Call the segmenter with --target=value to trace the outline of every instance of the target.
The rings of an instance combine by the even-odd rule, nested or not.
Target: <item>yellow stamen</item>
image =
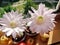
[[[10,24],[11,27],[14,28],[16,27],[16,23],[13,21],[11,21]]]
[[[42,24],[44,20],[43,16],[38,16],[36,19],[36,23],[38,24]]]

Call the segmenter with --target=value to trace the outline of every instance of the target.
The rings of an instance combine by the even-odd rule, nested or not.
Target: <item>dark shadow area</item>
[[[57,43],[51,44],[52,45],[60,45],[60,42],[55,42]]]
[[[0,0],[0,7],[2,7],[10,5],[14,3],[15,2],[20,1],[18,0]]]

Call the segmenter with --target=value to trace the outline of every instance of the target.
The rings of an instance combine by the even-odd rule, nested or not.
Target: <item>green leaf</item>
[[[4,12],[5,12],[3,8],[0,7],[0,18],[3,16]]]

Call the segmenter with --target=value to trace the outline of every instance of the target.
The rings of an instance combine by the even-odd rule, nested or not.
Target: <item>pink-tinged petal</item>
[[[44,27],[42,24],[42,30],[45,32],[43,33],[47,33],[52,30],[49,28],[49,24],[47,22],[45,25],[44,23]]]
[[[17,19],[19,14],[16,10],[14,13],[13,9],[10,13],[13,17],[15,19],[16,17]]]
[[[0,24],[4,26],[7,26],[9,23],[10,22],[5,20],[7,19],[1,18],[0,19]]]
[[[24,32],[24,29],[19,29],[19,32]]]
[[[43,27],[42,25],[42,29],[44,33],[45,33],[49,32],[50,28],[49,29],[49,24],[46,23],[46,25],[45,23]]]
[[[10,36],[13,32],[12,28],[11,30],[6,33],[4,33],[8,36]]]
[[[1,23],[0,24],[5,27],[8,25]]]
[[[0,21],[1,26],[2,24],[6,24],[6,22],[4,21]]]
[[[34,13],[30,11],[29,12],[29,13],[31,16],[30,20],[31,19],[32,20],[38,16],[40,15],[37,15]],[[36,11],[36,13],[37,13],[37,12]]]
[[[53,14],[49,15],[50,19],[54,19],[57,15],[58,14]]]
[[[19,29],[21,28],[17,27],[13,29],[18,33],[20,32],[24,32],[24,29]]]
[[[17,34],[16,34],[15,30],[12,34],[12,36],[15,40]]]
[[[48,33],[49,32],[49,28],[45,27],[47,28],[43,27],[42,29],[43,33]]]
[[[12,15],[16,13],[12,10],[10,13],[11,13]]]
[[[27,18],[23,20],[27,23],[31,21],[33,19],[29,18]]]
[[[41,33],[41,27],[36,27],[35,32],[37,33]]]
[[[35,27],[31,26],[33,27],[30,27],[30,31],[35,32]]]
[[[6,32],[7,32],[11,30],[11,28],[5,28],[5,29],[1,31]]]
[[[18,28],[14,28],[14,31],[19,34]]]
[[[56,27],[55,26],[55,25],[52,21],[52,28]]]
[[[3,19],[4,18],[9,21],[10,21],[10,18],[8,14],[7,13],[3,15]]]
[[[37,26],[36,24],[32,23],[31,22],[30,29],[32,32],[35,32],[35,30]]]
[[[13,20],[15,16],[13,15],[9,12],[8,14],[9,14],[11,20]]]
[[[53,30],[55,26],[56,25],[52,22],[50,23],[48,23],[47,27],[51,30]]]
[[[4,26],[0,26],[0,29],[1,31],[4,30],[5,27]]]
[[[21,35],[19,34],[24,32],[24,29],[21,29],[17,27],[17,28],[14,29],[16,33],[20,36]]]
[[[46,7],[45,6],[44,13],[50,9]]]
[[[53,13],[55,10],[56,9],[49,9],[48,11],[44,12],[44,15],[48,15]]]
[[[44,25],[45,26],[42,25],[38,27],[41,28],[40,34],[42,34],[48,31],[45,29],[49,29]]]
[[[35,14],[36,15],[38,15],[37,10],[35,10],[32,6],[31,8]]]
[[[43,15],[45,7],[45,5],[41,3],[40,5],[39,3],[39,7],[37,11],[38,11],[39,15]]]
[[[60,7],[60,0],[59,0],[57,6],[56,5],[56,9],[57,11]]]
[[[27,23],[27,26],[30,26],[32,22],[33,21],[31,21]]]

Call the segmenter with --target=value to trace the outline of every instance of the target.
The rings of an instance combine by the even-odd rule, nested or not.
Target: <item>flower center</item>
[[[43,16],[38,16],[36,19],[36,23],[38,24],[42,24],[44,21],[44,20]]]
[[[11,28],[15,28],[16,26],[16,22],[12,21],[11,20],[10,25]]]

